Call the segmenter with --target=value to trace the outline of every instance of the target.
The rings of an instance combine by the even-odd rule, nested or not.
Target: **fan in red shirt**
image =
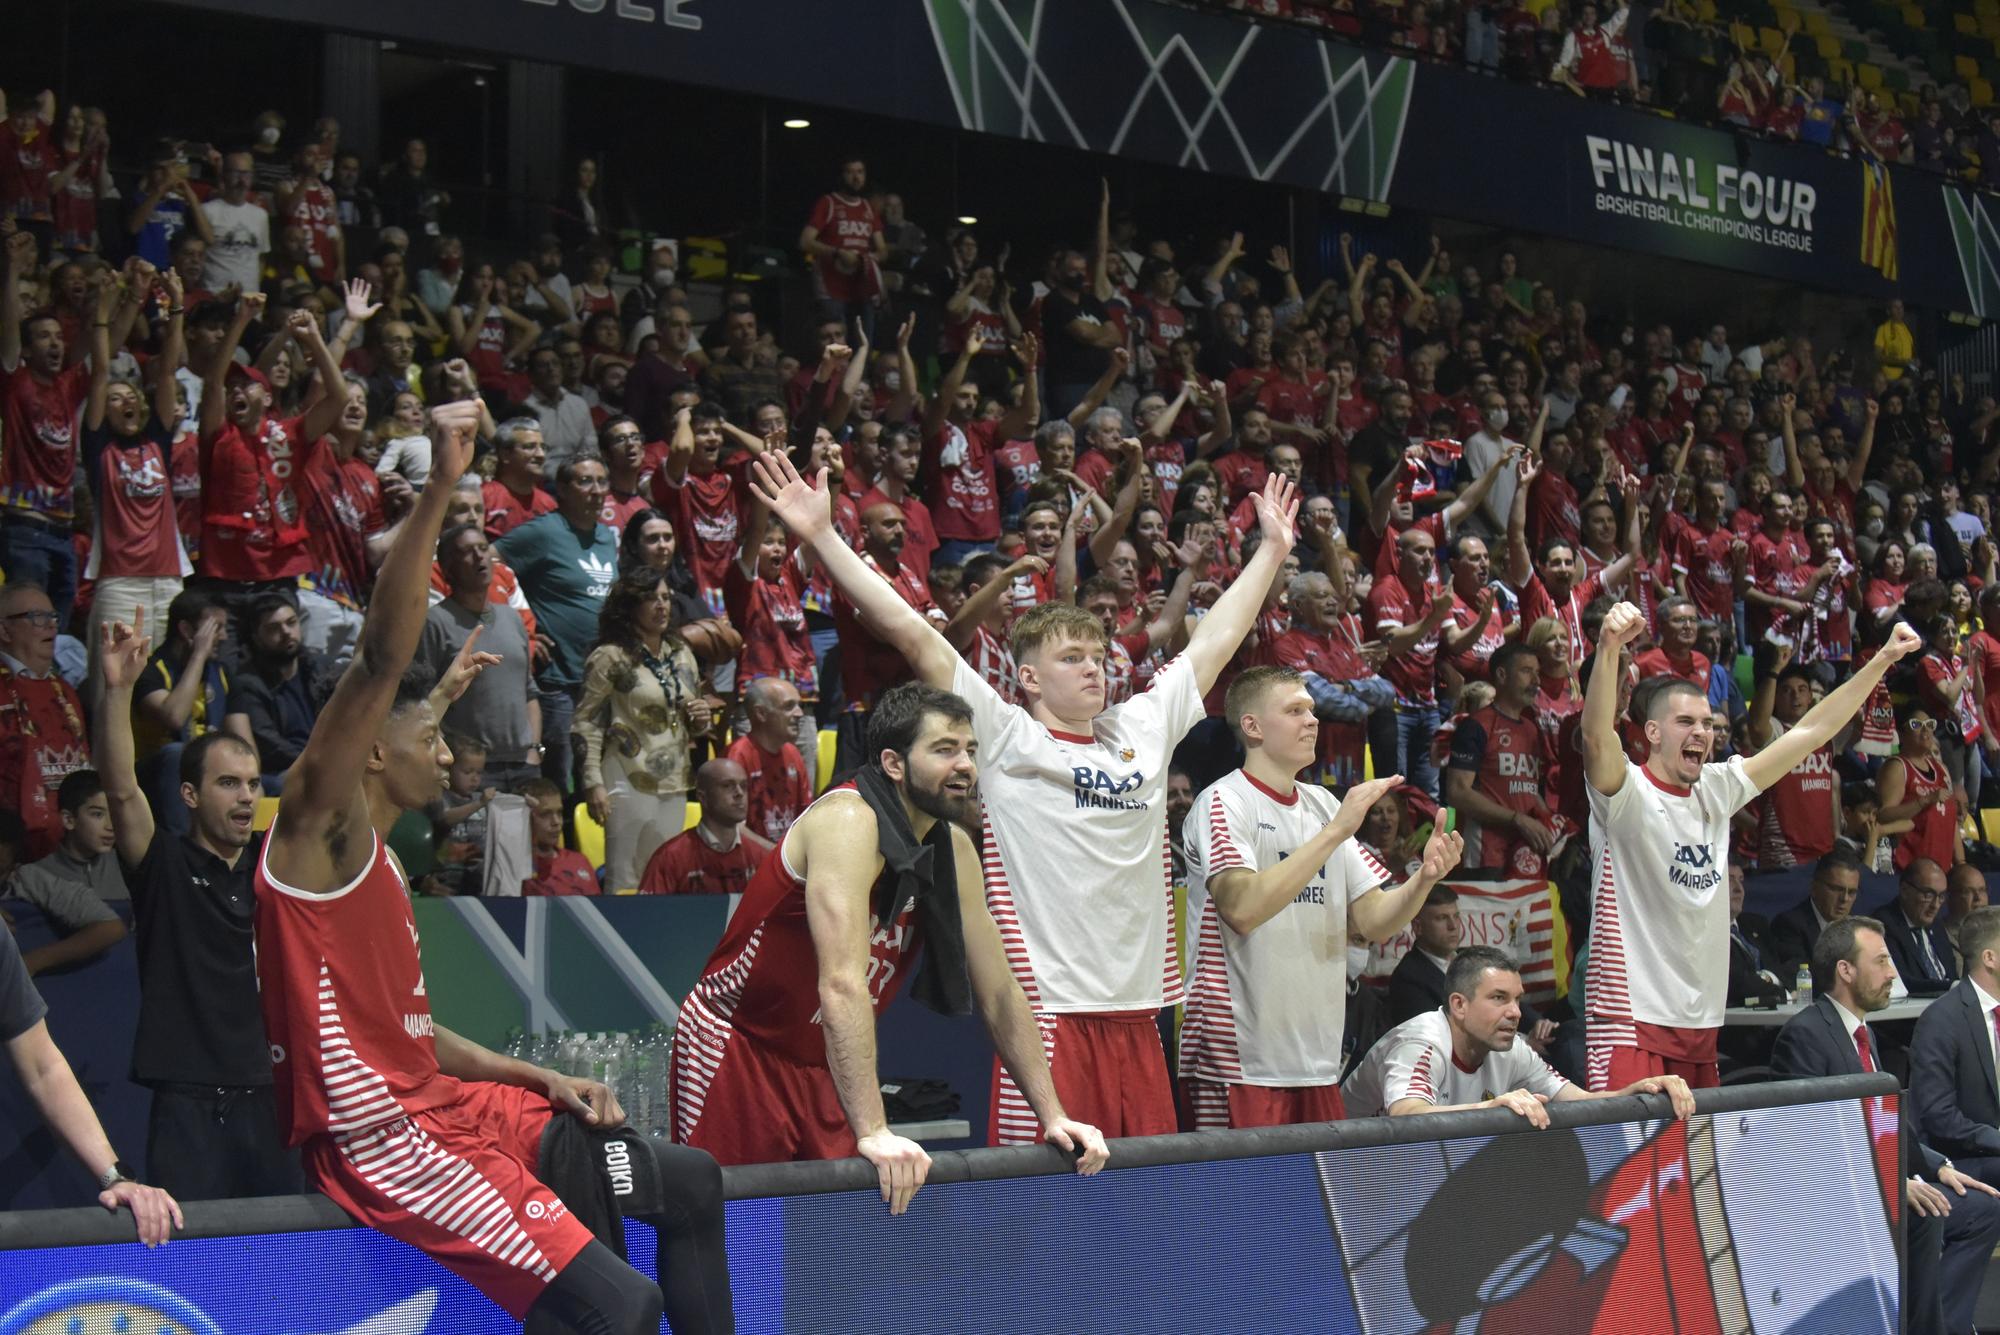
[[[1982,745],[1989,756],[2000,751],[2000,730],[1996,730],[1996,724],[2000,724],[2000,583],[1981,590],[1978,605],[1982,626],[1967,640],[1967,653],[1972,667],[1974,686],[1973,698],[1979,710],[1982,729]]]
[[[76,558],[69,544],[73,477],[78,464],[78,416],[90,383],[88,365],[64,366],[68,350],[58,318],[46,311],[23,317],[19,278],[35,268],[36,244],[29,232],[16,232],[6,239],[6,263],[0,277],[0,435],[0,549],[0,564],[13,579],[29,579],[46,586],[65,625],[76,593]]]
[[[431,691],[406,677],[425,620],[427,571],[452,489],[470,461],[479,414],[473,404],[451,403],[433,409],[431,481],[384,558],[362,645],[321,713],[287,780],[284,808],[267,834],[253,874],[258,990],[271,1052],[276,1112],[287,1143],[299,1146],[307,1180],[354,1218],[421,1250],[503,1306],[511,1316],[593,1329],[651,1330],[662,1314],[662,1289],[616,1258],[540,1179],[544,1132],[559,1111],[574,1114],[585,1126],[620,1135],[636,1149],[617,1187],[620,1204],[659,1229],[657,1264],[674,1330],[704,1333],[733,1329],[717,1168],[628,1126],[614,1094],[601,1083],[557,1074],[486,1050],[434,1022],[407,882],[386,841],[395,821],[444,793],[452,754],[442,739],[438,716],[482,667],[477,651],[462,651]],[[609,1196],[615,1185],[607,1174],[585,1188]],[[471,1210],[487,1224],[466,1226]]]
[[[699,823],[661,845],[649,860],[640,879],[639,894],[742,894],[773,844],[746,829],[749,781],[744,767],[732,759],[720,758],[703,763],[694,780],[702,814]]]
[[[1316,767],[1306,773],[1312,781],[1346,785],[1362,780],[1364,772],[1363,749],[1367,719],[1376,709],[1394,709],[1396,688],[1376,672],[1383,652],[1380,644],[1361,642],[1355,618],[1342,610],[1351,592],[1337,587],[1325,572],[1307,571],[1294,578],[1286,591],[1291,625],[1259,650],[1263,662],[1299,671],[1313,700],[1315,715],[1321,719]]]
[[[347,268],[344,236],[338,221],[338,201],[332,189],[320,177],[322,147],[315,141],[305,141],[294,151],[292,179],[278,188],[276,195],[277,211],[287,225],[301,228],[307,239],[308,268],[321,285],[335,285],[345,280]]]
[[[1694,601],[1703,618],[1732,623],[1738,582],[1746,567],[1749,546],[1721,522],[1727,498],[1727,486],[1721,479],[1709,478],[1696,484],[1694,521],[1690,523],[1676,516],[1665,545],[1678,591]]]
[[[1688,681],[1705,692],[1709,689],[1712,666],[1709,659],[1694,647],[1699,636],[1700,613],[1692,599],[1674,595],[1659,605],[1658,630],[1654,646],[1637,655],[1636,664],[1641,680],[1658,676],[1672,676]]]
[[[673,440],[651,483],[654,503],[672,520],[687,565],[694,578],[698,594],[716,617],[725,615],[727,570],[738,559],[743,498],[743,458],[724,466],[719,459],[725,439],[726,414],[720,405],[706,401],[675,413]]]
[[[1268,453],[1274,438],[1273,416],[1262,407],[1253,407],[1242,414],[1239,423],[1235,449],[1211,460],[1215,475],[1225,492],[1218,507],[1224,515],[1241,506],[1246,499],[1261,490],[1269,474]]]
[[[1518,638],[1523,625],[1514,609],[1493,596],[1490,554],[1486,542],[1475,533],[1461,531],[1449,543],[1452,607],[1448,646],[1444,664],[1459,681],[1489,680],[1491,660],[1502,645]]]
[[[529,897],[595,896],[602,894],[594,867],[581,852],[562,846],[564,796],[553,781],[537,777],[520,786],[520,794],[532,804],[530,814],[533,874],[524,880],[520,894]]]
[[[1854,658],[1854,616],[1858,595],[1858,572],[1838,544],[1838,528],[1832,519],[1819,515],[1805,524],[1805,535],[1810,548],[1808,560],[1816,568],[1831,568],[1810,599],[1799,646],[1798,661],[1806,664],[1829,663],[1843,675]]]
[[[1544,444],[1541,467],[1525,489],[1529,494],[1527,525],[1528,540],[1533,547],[1540,548],[1553,540],[1562,540],[1574,546],[1581,538],[1582,518],[1578,494],[1568,475],[1575,464],[1575,454],[1568,432],[1557,430],[1549,434]]]
[[[50,177],[59,170],[60,149],[51,130],[55,113],[54,91],[45,89],[33,101],[23,97],[10,110],[6,120],[0,123],[0,216],[26,220],[46,220],[51,217]]]
[[[335,429],[300,477],[300,491],[307,523],[312,566],[300,579],[300,599],[307,647],[343,663],[351,655],[359,633],[374,567],[387,547],[386,530],[391,509],[399,519],[414,498],[400,474],[379,475],[358,452],[366,433],[367,400],[365,387],[343,381],[346,403]]]
[[[954,363],[927,408],[923,422],[920,454],[925,492],[937,505],[928,516],[938,543],[948,545],[945,564],[957,564],[972,549],[991,545],[999,539],[1001,524],[1001,499],[995,454],[1001,442],[1017,440],[1033,432],[1040,411],[1036,364],[1039,358],[1039,339],[1027,332],[1012,351],[1023,367],[1023,385],[1019,399],[997,420],[979,420],[979,387],[966,381],[970,359],[962,354]],[[882,481],[901,472],[892,459]],[[927,550],[919,569],[928,573],[929,554]],[[864,509],[871,499],[865,495],[859,503]],[[912,514],[912,506],[904,504],[906,518]],[[882,499],[901,500],[882,491]]]
[[[80,698],[53,669],[57,627],[54,611],[45,591],[32,583],[15,581],[0,589],[0,803],[21,815],[29,839],[22,862],[46,857],[63,838],[64,828],[56,793],[69,773],[91,766]]]
[[[1494,703],[1459,718],[1453,728],[1450,761],[1444,776],[1443,798],[1468,820],[1466,866],[1496,869],[1504,876],[1538,878],[1545,873],[1544,859],[1555,839],[1554,821],[1547,801],[1555,770],[1553,746],[1540,724],[1534,704],[1541,674],[1536,652],[1522,644],[1507,644],[1493,655]]]
[[[248,325],[265,307],[263,294],[246,294],[205,379],[200,409],[204,519],[201,574],[242,587],[294,579],[311,571],[313,560],[301,490],[303,475],[316,466],[326,438],[349,403],[340,369],[321,334],[317,318],[307,310],[293,311],[287,327],[315,365],[323,392],[301,417],[280,421],[266,415],[274,400],[270,384],[258,370],[237,366],[232,357]]]
[[[946,637],[987,684],[1008,703],[1021,703],[1013,656],[1007,635],[1008,625],[1015,610],[1011,597],[1015,582],[1047,577],[1050,563],[1040,556],[1024,555],[1011,562],[994,551],[971,556],[964,564],[961,588],[963,602],[945,630]]]
[[[1831,564],[1815,568],[1808,564],[1808,550],[1791,528],[1793,505],[1791,492],[1775,487],[1763,503],[1763,526],[1748,538],[1750,575],[1743,592],[1749,637],[1754,641],[1770,632],[1796,643],[1819,587],[1834,573]]]
[[[752,496],[740,555],[725,571],[725,597],[728,619],[744,640],[738,667],[739,684],[770,677],[790,684],[808,702],[818,699],[817,663],[802,601],[808,582],[804,552],[790,548],[787,533]]]
[[[599,518],[601,522],[621,533],[631,518],[640,511],[652,508],[648,485],[651,473],[644,434],[632,418],[620,414],[606,416],[599,426],[600,452],[607,466],[608,490]]]
[[[866,758],[860,753],[869,713],[880,693],[912,678],[908,663],[898,649],[882,640],[864,625],[850,600],[836,591],[834,609],[839,635],[841,679],[847,705],[839,721],[836,773],[849,772]],[[873,571],[889,582],[906,603],[942,628],[946,621],[930,596],[926,581],[901,557],[907,537],[904,515],[896,505],[879,501],[863,510],[863,558]]]
[[[1509,583],[1519,591],[1519,616],[1529,626],[1547,616],[1561,623],[1567,633],[1567,647],[1572,667],[1579,667],[1590,650],[1582,619],[1583,610],[1601,594],[1625,586],[1634,557],[1628,552],[1596,574],[1579,579],[1575,546],[1561,539],[1551,539],[1539,549],[1539,560],[1531,560],[1525,529],[1527,498],[1541,465],[1527,458],[1521,462],[1522,478],[1516,489],[1509,519]]]
[[[1765,871],[1810,865],[1831,850],[1842,827],[1839,777],[1833,766],[1834,751],[1824,746],[1808,755],[1763,793],[1758,826],[1756,865]],[[1758,645],[1755,656],[1757,685],[1748,716],[1748,742],[1753,751],[1759,751],[1797,724],[1814,703],[1813,674],[1808,668],[1793,661],[1794,653],[1788,645]]]
[[[495,432],[496,475],[482,485],[486,533],[494,542],[525,522],[556,510],[555,496],[541,485],[546,454],[542,430],[537,419],[520,416],[500,423]]]
[[[799,694],[787,681],[769,677],[750,682],[743,692],[748,729],[730,745],[725,757],[743,768],[748,780],[748,803],[744,822],[747,830],[774,844],[812,801],[814,785],[813,765],[793,739],[801,737],[812,715],[803,708]]]
[[[1398,568],[1395,578],[1378,580],[1367,597],[1367,622],[1371,637],[1382,642],[1387,658],[1384,673],[1397,692],[1398,758],[1395,768],[1412,784],[1429,794],[1436,795],[1436,767],[1430,755],[1430,740],[1438,725],[1437,668],[1441,627],[1450,619],[1453,595],[1431,586],[1436,544],[1430,533],[1419,528],[1406,531],[1397,538]]]
[[[823,318],[843,321],[864,315],[870,302],[879,295],[882,287],[879,261],[887,256],[886,240],[874,209],[866,197],[867,181],[866,164],[857,158],[842,163],[840,188],[818,199],[801,233],[799,247],[813,264],[815,295],[821,301]]]

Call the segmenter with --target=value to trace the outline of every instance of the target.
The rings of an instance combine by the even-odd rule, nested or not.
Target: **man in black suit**
[[[1917,1022],[1911,1050],[1911,1093],[1926,1142],[1954,1159],[1961,1170],[2000,1187],[2000,1094],[1996,1094],[1994,1050],[2000,998],[2000,906],[1974,910],[1960,923],[1959,944],[1965,958],[1964,978],[1929,1006]]]
[[[1446,975],[1459,943],[1462,928],[1456,891],[1441,883],[1431,889],[1425,903],[1410,924],[1416,941],[1390,976],[1388,991],[1389,1026],[1393,1028],[1414,1016],[1444,1006],[1447,994]]]
[[[1787,984],[1764,975],[1766,970],[1775,973],[1776,963],[1768,939],[1769,922],[1760,916],[1742,911],[1745,898],[1744,873],[1740,866],[1731,863],[1729,870],[1731,924],[1730,939],[1730,962],[1726,999],[1727,1006],[1739,1006],[1752,999],[1768,999],[1782,1002],[1787,994]]]
[[[1944,927],[1952,948],[1955,976],[1964,976],[1964,961],[1959,942],[1959,928],[1965,918],[1974,910],[1985,907],[1989,901],[1985,873],[1973,863],[1965,862],[1951,868],[1947,878],[1949,915]]]
[[[1901,874],[1897,901],[1883,909],[1881,919],[1890,954],[1911,996],[1939,996],[1957,980],[1958,971],[1951,943],[1940,920],[1947,893],[1947,874],[1934,860],[1917,857]]]
[[[1811,965],[1816,939],[1826,926],[1851,912],[1859,891],[1862,868],[1859,858],[1848,848],[1839,844],[1817,861],[1807,899],[1773,919],[1769,932],[1773,960],[1764,966],[1773,969],[1781,980],[1792,980],[1800,967]]]
[[[1906,1305],[1910,1335],[1970,1335],[1986,1263],[2000,1237],[2000,1192],[1959,1169],[1921,1141],[1907,1107],[1901,1121],[1905,1155],[1912,1175],[1906,1182]],[[1886,1006],[1896,973],[1879,921],[1851,915],[1832,922],[1819,935],[1812,964],[1815,1002],[1784,1025],[1776,1041],[1773,1066],[1790,1077],[1822,1077],[1876,1071],[1876,1039],[1863,1017]]]

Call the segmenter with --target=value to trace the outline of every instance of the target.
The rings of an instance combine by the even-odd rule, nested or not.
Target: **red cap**
[[[254,367],[243,365],[239,363],[232,366],[228,374],[230,380],[239,377],[249,380],[261,386],[268,392],[272,389],[269,379],[262,371]]]

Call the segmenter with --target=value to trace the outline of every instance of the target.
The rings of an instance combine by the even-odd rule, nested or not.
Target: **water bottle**
[[[1810,966],[1801,962],[1796,974],[1793,1000],[1800,1004],[1809,1004],[1813,998],[1813,990]]]

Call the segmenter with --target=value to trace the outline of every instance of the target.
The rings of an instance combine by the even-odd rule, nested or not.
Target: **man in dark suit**
[[[1926,1142],[1954,1159],[1961,1170],[2000,1187],[2000,1094],[1996,1094],[1994,1050],[2000,992],[2000,906],[1973,910],[1960,923],[1959,944],[1965,958],[1964,979],[1930,1005],[1917,1022],[1911,1050],[1911,1093]]]
[[[1940,919],[1947,892],[1947,874],[1935,861],[1917,857],[1902,873],[1897,901],[1882,910],[1881,919],[1891,957],[1911,996],[1940,996],[1957,980],[1958,970],[1951,942]]]
[[[1388,991],[1389,1024],[1391,1028],[1419,1014],[1444,1006],[1447,994],[1446,975],[1460,939],[1461,927],[1457,893],[1447,885],[1435,885],[1411,924],[1415,942],[1390,976]]]
[[[1984,872],[1972,862],[1958,864],[1950,869],[1947,877],[1949,917],[1943,926],[1952,947],[1955,976],[1964,976],[1964,960],[1959,941],[1959,926],[1971,912],[1988,904],[1989,900]]]
[[[1776,963],[1768,939],[1769,922],[1758,915],[1744,912],[1744,873],[1740,866],[1731,863],[1729,870],[1731,923],[1730,942],[1730,962],[1726,998],[1727,1006],[1739,1006],[1752,999],[1783,1000],[1787,994],[1787,984],[1765,976],[1765,970],[1775,972]]]
[[[1910,1335],[1970,1335],[1986,1263],[2000,1237],[2000,1192],[1959,1169],[1921,1141],[1907,1107],[1900,1123],[1908,1165],[1904,1288]],[[1878,1070],[1875,1037],[1863,1017],[1886,1006],[1896,973],[1879,922],[1851,915],[1832,922],[1819,934],[1813,963],[1814,1003],[1783,1025],[1776,1042],[1772,1066],[1790,1077],[1824,1077]]]
[[[1789,983],[1801,966],[1810,966],[1817,937],[1826,926],[1851,912],[1859,892],[1862,864],[1851,849],[1839,844],[1817,861],[1807,899],[1775,918],[1770,925],[1769,936],[1773,958],[1764,965]]]

